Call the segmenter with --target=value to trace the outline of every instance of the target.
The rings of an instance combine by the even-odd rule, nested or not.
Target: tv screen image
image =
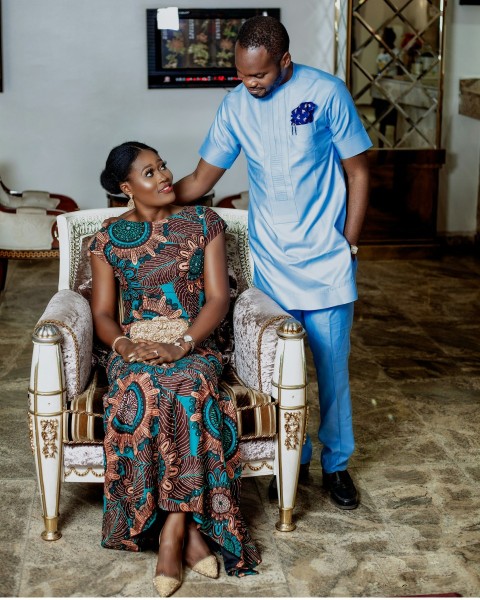
[[[179,9],[179,29],[157,29],[157,9],[147,9],[148,88],[205,87],[235,87],[239,82],[236,73],[234,61],[234,46],[240,28],[244,21],[252,16],[264,14],[280,19],[280,9]]]
[[[234,44],[243,20],[239,19],[181,19],[180,24],[180,30],[162,30],[161,36],[162,40],[160,58],[162,68],[166,69],[187,68],[212,68],[221,67],[234,68]]]

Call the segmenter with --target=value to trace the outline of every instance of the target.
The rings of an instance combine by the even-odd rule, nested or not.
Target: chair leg
[[[55,541],[61,537],[58,527],[60,488],[63,475],[63,409],[65,397],[63,365],[60,344],[62,337],[59,331],[54,325],[46,324],[38,326],[32,337],[34,346],[29,391],[29,412],[31,444],[34,456],[41,498],[45,529],[41,537],[46,541]]]
[[[278,328],[277,333],[279,338],[277,348],[272,386],[272,395],[278,402],[278,423],[276,463],[276,469],[279,509],[279,520],[276,524],[277,530],[285,532],[294,530],[296,526],[293,522],[293,512],[295,505],[300,467],[301,451],[305,433],[306,411],[306,364],[304,344],[305,331],[299,322],[293,319],[288,319]]]
[[[1,259],[0,257],[0,294],[5,288],[7,275],[8,267],[8,258],[6,258],[2,257]]]

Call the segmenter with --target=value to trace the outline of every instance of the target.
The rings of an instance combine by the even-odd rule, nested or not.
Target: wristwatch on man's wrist
[[[357,254],[359,249],[358,246],[350,244],[350,250],[352,255],[356,255]]]

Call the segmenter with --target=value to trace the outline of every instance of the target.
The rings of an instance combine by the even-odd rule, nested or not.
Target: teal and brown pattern
[[[218,382],[222,372],[222,357],[211,338],[196,348],[194,353],[166,366],[154,366],[143,363],[125,363],[119,354],[110,353],[107,366],[109,389],[104,399],[105,460],[104,512],[102,542],[104,547],[137,551],[144,548],[163,511],[190,511],[202,531],[218,544],[224,556],[228,573],[240,575],[251,573],[261,558],[249,535],[239,509],[241,458],[239,454],[236,407],[228,396],[219,392]],[[205,302],[203,279],[204,252],[207,244],[225,229],[225,223],[213,210],[203,207],[188,207],[168,218],[154,223],[136,223],[120,220],[101,230],[95,237],[89,250],[111,265],[120,284],[124,310],[122,328],[127,335],[132,323],[139,319],[175,315],[194,320]]]

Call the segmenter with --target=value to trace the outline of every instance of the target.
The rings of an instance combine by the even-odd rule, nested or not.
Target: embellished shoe
[[[158,575],[153,578],[153,583],[160,597],[168,597],[172,595],[176,590],[180,588],[182,581],[175,578],[163,575]]]
[[[204,576],[215,579],[219,577],[219,571],[217,559],[214,555],[210,555],[202,559],[192,566],[192,570]]]

